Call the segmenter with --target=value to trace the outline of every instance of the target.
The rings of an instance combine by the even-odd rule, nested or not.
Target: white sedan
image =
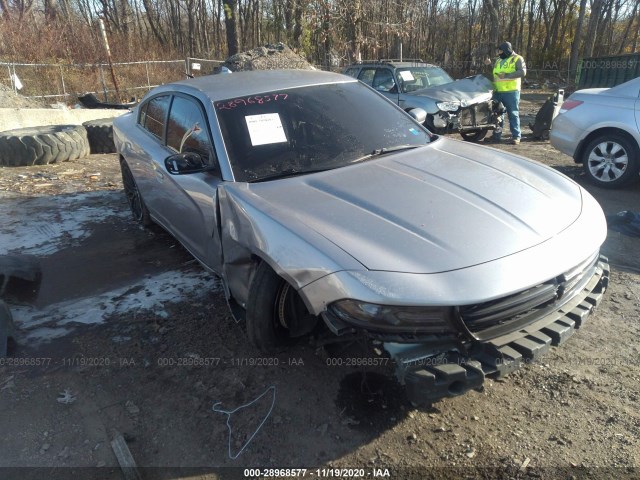
[[[640,180],[640,77],[612,88],[596,88],[580,90],[572,94],[563,104],[559,114],[553,121],[550,136],[551,144],[559,150],[573,157],[576,163],[581,163],[587,176],[592,183],[604,188],[617,188]]]

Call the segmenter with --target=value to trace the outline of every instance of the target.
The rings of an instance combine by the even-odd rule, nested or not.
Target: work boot
[[[520,138],[514,138],[511,140],[511,144],[515,145],[519,145],[520,143]]]

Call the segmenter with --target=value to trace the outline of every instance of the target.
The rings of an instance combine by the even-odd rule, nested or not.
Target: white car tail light
[[[567,99],[569,100],[564,101],[560,110],[560,113],[564,113],[577,107],[583,103],[583,101],[575,100]]]

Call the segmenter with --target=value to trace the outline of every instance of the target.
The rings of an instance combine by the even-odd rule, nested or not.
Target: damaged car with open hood
[[[133,111],[114,120],[114,136],[121,166],[125,193],[135,219],[144,224],[156,222],[177,238],[204,267],[221,277],[229,307],[237,321],[245,323],[249,341],[262,351],[273,351],[308,336],[368,344],[372,353],[390,360],[412,403],[425,404],[481,386],[487,375],[504,375],[566,340],[581,325],[602,297],[608,282],[608,264],[598,252],[607,232],[603,211],[591,195],[568,177],[533,161],[489,148],[436,135],[423,127],[426,114],[421,108],[406,112],[352,77],[328,72],[283,70],[241,72],[182,81],[152,89]]]
[[[382,60],[371,62],[364,62],[348,66],[343,73],[358,79],[368,85],[407,111],[419,107],[428,113],[424,125],[433,132],[440,134],[459,133],[466,141],[481,141],[490,131],[495,130],[499,116],[503,113],[504,107],[492,99],[493,84],[483,74],[455,80],[441,67],[426,63],[421,60]]]

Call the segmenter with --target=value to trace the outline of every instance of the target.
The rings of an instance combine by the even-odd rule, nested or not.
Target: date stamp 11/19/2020
[[[289,357],[284,359],[276,357],[233,357],[229,358],[219,357],[203,357],[193,354],[180,357],[159,357],[155,359],[146,358],[101,356],[91,357],[78,355],[74,356],[56,358],[48,357],[0,357],[0,367],[52,367],[56,366],[69,367],[131,367],[142,366],[146,368],[151,366],[164,367],[274,367],[287,366],[291,367],[304,366],[304,359],[300,357]]]

